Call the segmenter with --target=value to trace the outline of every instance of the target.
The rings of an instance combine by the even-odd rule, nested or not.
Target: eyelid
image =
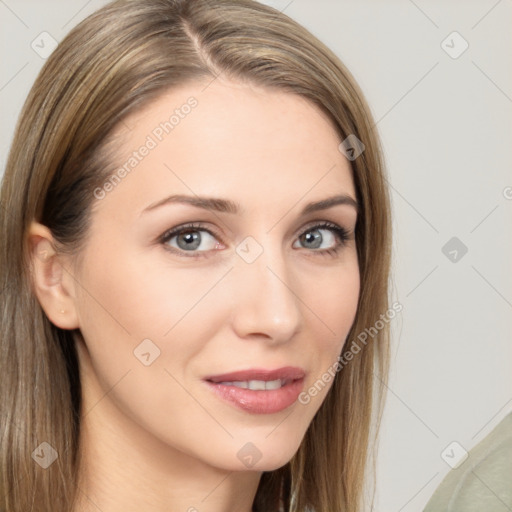
[[[335,222],[324,219],[319,219],[317,220],[309,221],[306,225],[302,227],[300,233],[299,231],[299,236],[312,228],[317,227],[329,227],[338,229],[342,229],[348,233],[349,229]]]

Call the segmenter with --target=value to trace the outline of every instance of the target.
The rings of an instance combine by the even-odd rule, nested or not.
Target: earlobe
[[[67,258],[56,250],[53,236],[47,227],[37,222],[32,222],[29,229],[30,267],[32,286],[40,304],[50,321],[59,328],[66,329],[75,329],[79,327],[76,309],[74,280],[67,267]]]

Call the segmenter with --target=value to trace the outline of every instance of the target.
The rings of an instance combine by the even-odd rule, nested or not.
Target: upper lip
[[[206,377],[205,380],[215,383],[223,382],[244,381],[258,380],[265,381],[271,381],[279,379],[284,380],[297,380],[303,378],[305,375],[305,371],[298,367],[287,366],[275,369],[252,369],[242,370]]]

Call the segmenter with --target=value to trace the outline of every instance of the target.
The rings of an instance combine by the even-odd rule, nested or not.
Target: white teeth
[[[279,389],[283,386],[284,382],[280,379],[275,379],[277,380],[269,381],[256,380],[244,381],[222,382],[220,384],[228,386],[234,386],[240,388],[248,389],[253,390],[272,390]]]
[[[252,381],[248,381],[249,386],[248,387],[249,389],[254,390],[265,390],[266,386],[265,388],[266,384],[265,381],[255,380],[250,380]]]
[[[267,381],[265,384],[265,389],[270,390],[277,389],[281,388],[283,383],[282,382],[280,379],[276,379],[278,380],[271,381]]]

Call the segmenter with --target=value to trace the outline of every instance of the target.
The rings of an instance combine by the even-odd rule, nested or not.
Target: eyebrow
[[[239,204],[234,201],[220,198],[180,195],[172,195],[147,206],[141,213],[141,215],[154,210],[165,205],[178,203],[185,204],[211,211],[222,213],[237,214],[241,213],[241,208]],[[318,201],[309,203],[301,210],[301,216],[318,211],[327,209],[337,205],[347,205],[359,210],[359,205],[357,201],[350,196],[341,194]]]

